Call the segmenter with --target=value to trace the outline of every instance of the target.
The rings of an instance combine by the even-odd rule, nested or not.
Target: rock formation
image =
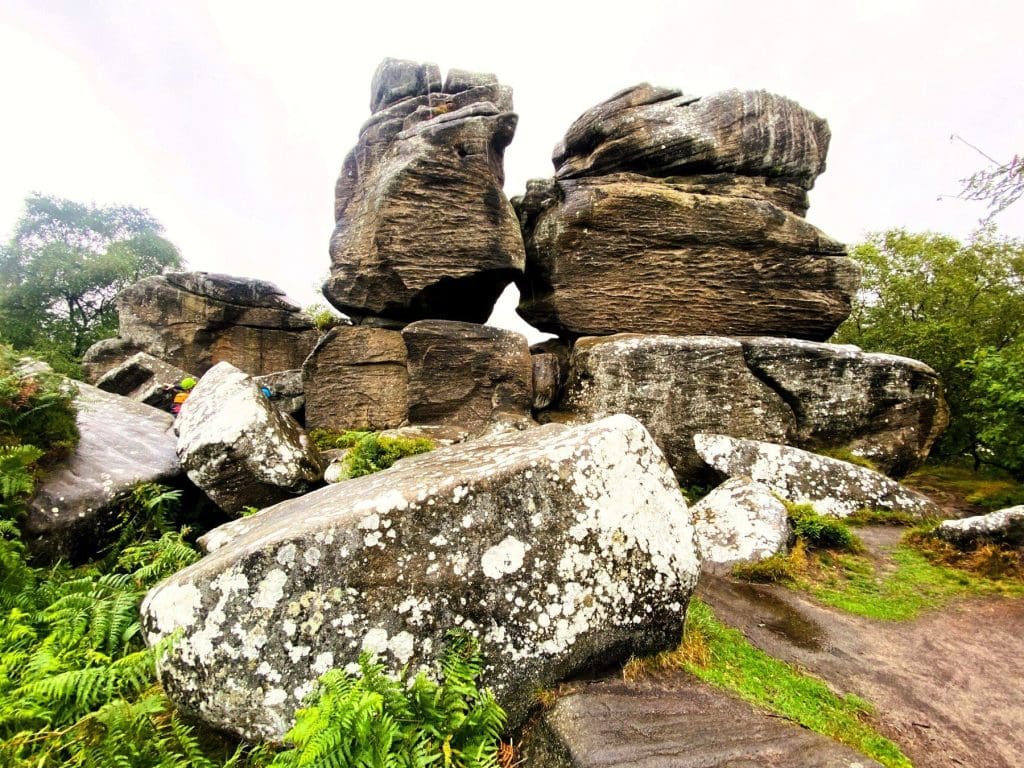
[[[485,322],[502,290],[522,273],[525,256],[517,219],[503,192],[503,155],[514,134],[517,118],[512,111],[512,89],[499,84],[495,76],[453,70],[443,85],[437,65],[385,59],[375,73],[371,88],[371,118],[362,126],[356,146],[346,157],[335,189],[335,228],[331,241],[331,274],[324,286],[324,294],[333,305],[358,321],[363,318],[386,318],[403,323],[428,318]]]
[[[139,352],[105,373],[96,382],[96,387],[105,391],[121,395],[164,411],[170,411],[174,395],[174,387],[191,374],[183,370],[167,363],[144,352]]]
[[[719,486],[693,506],[692,513],[699,550],[705,563],[728,564],[740,561],[758,561],[786,550],[791,534],[786,506],[768,487],[744,477],[734,477]]]
[[[934,532],[936,536],[962,549],[972,549],[982,544],[989,543],[1012,547],[1024,547],[1024,505],[1018,505],[983,515],[954,520],[943,521]]]
[[[145,278],[122,292],[118,297],[119,335],[117,340],[105,340],[86,352],[84,364],[93,380],[140,350],[172,365],[200,376],[218,362],[225,361],[252,375],[261,375],[300,367],[319,336],[312,321],[273,284],[263,281],[202,272],[173,273]]]
[[[619,93],[583,114],[554,152],[555,180],[532,182],[517,205],[528,255],[519,313],[536,327],[569,338],[627,332],[722,335],[769,335],[825,340],[848,314],[859,272],[842,247],[805,221],[806,192],[823,169],[830,135],[825,122],[788,99],[763,92],[726,91],[703,99],[644,84]]]
[[[220,527],[206,538],[212,554],[171,577],[148,594],[142,608],[145,637],[152,644],[178,631],[182,636],[159,661],[161,683],[176,705],[212,726],[252,738],[279,740],[291,724],[293,713],[322,671],[353,662],[362,649],[376,651],[391,668],[432,664],[442,647],[445,631],[458,625],[477,633],[485,656],[484,684],[491,686],[515,728],[534,705],[536,692],[589,667],[676,646],[699,565],[689,515],[673,475],[643,426],[627,416],[617,416],[575,429],[551,425],[462,444],[405,460],[391,469],[322,489]]]

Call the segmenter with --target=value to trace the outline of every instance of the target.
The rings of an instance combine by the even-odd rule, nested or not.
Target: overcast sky
[[[968,236],[984,212],[982,205],[937,197],[958,192],[959,180],[986,164],[984,158],[949,136],[955,133],[1001,161],[1024,152],[1024,7],[1017,2],[892,0],[888,2],[658,1],[380,2],[140,2],[108,0],[0,0],[0,67],[4,114],[0,124],[0,233],[9,234],[32,190],[98,204],[124,203],[146,207],[162,222],[192,268],[273,280],[303,305],[318,300],[316,287],[329,269],[327,245],[333,222],[333,186],[343,158],[368,115],[369,81],[380,58],[391,56],[495,73],[514,89],[520,127],[506,155],[506,193],[513,197],[530,178],[552,175],[551,150],[577,115],[621,88],[644,80],[701,95],[728,88],[763,89],[787,95],[828,120],[833,134],[827,169],[812,192],[809,220],[837,239],[855,243],[867,232],[898,226]],[[997,219],[1004,234],[1024,237],[1024,201]]]

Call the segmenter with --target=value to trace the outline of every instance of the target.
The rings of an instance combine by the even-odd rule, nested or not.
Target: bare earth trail
[[[974,598],[960,600],[906,622],[884,622],[860,617],[818,604],[801,593],[778,586],[745,584],[727,576],[704,574],[697,591],[723,622],[740,630],[752,643],[771,655],[798,666],[826,680],[837,692],[856,694],[876,704],[878,730],[899,744],[917,768],[1019,768],[1024,760],[1024,599]],[[866,528],[859,531],[872,554],[882,562],[903,531],[891,528]]]

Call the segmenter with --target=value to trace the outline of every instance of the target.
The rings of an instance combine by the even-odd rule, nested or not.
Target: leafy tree
[[[951,425],[934,450],[940,456],[972,455],[977,463],[1006,464],[982,438],[983,391],[973,385],[978,368],[963,364],[985,348],[997,353],[1024,337],[1024,242],[998,237],[991,227],[977,232],[967,243],[933,233],[910,233],[900,229],[874,234],[850,254],[863,266],[863,282],[849,319],[839,328],[833,340],[840,343],[852,343],[871,351],[883,351],[919,359],[933,367],[943,379],[951,412]],[[1024,381],[1005,381],[1007,387],[1024,388]]]
[[[163,228],[147,211],[129,206],[96,207],[50,196],[32,195],[26,200],[25,211],[8,243],[0,249],[0,326],[6,341],[17,348],[43,351],[48,359],[76,360],[94,342],[117,334],[117,316],[114,299],[122,289],[144,277],[182,266],[178,249],[162,236]]]
[[[976,427],[978,442],[989,462],[1010,473],[1018,479],[1024,479],[1024,337],[1001,349],[989,347],[978,350],[965,366],[973,376],[968,393],[967,414]]]

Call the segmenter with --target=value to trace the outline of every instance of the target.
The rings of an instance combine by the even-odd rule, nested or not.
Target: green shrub
[[[309,437],[319,450],[346,449],[353,447],[358,441],[375,433],[367,430],[351,430],[340,432],[322,428],[310,430]]]
[[[844,522],[838,519],[822,516],[816,513],[809,504],[800,504],[786,503],[790,521],[797,538],[803,540],[809,549],[823,549],[835,551],[856,552],[862,551],[863,546],[857,537]]]
[[[428,452],[434,448],[434,444],[430,439],[419,438],[385,437],[372,433],[359,439],[342,460],[343,467],[342,476],[346,478],[353,478],[377,472],[389,468],[398,460],[404,457]]]
[[[43,453],[39,460],[44,464],[50,464],[67,455],[77,443],[78,435],[73,402],[77,390],[62,377],[49,373],[23,373],[18,368],[23,359],[9,347],[0,345],[0,446],[36,445]]]
[[[342,318],[331,308],[325,304],[320,303],[307,306],[304,311],[310,317],[318,331],[323,334],[339,324]]]

